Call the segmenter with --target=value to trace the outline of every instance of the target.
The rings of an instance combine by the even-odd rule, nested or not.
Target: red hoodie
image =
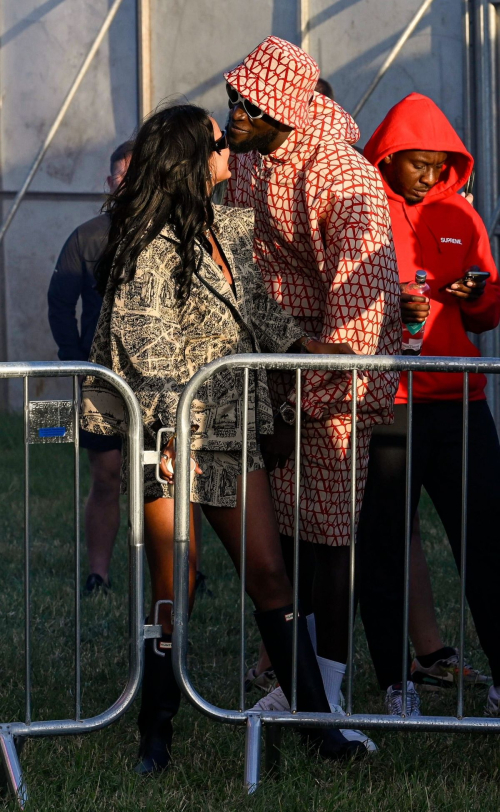
[[[469,339],[466,331],[478,333],[495,328],[500,321],[500,285],[485,226],[479,215],[457,191],[464,186],[472,171],[473,160],[446,117],[431,99],[420,94],[412,93],[392,108],[369,140],[364,150],[365,157],[376,166],[389,154],[404,150],[421,150],[447,152],[448,157],[438,182],[419,204],[409,205],[383,181],[389,201],[396,252],[401,282],[414,281],[416,270],[425,269],[430,290],[431,308],[425,328],[422,356],[479,356],[479,351]],[[457,373],[419,373],[414,375],[414,402],[426,402],[438,400],[462,400],[463,376]],[[491,274],[484,293],[475,303],[469,303],[439,289],[459,279],[472,264]],[[485,376],[481,374],[470,375],[470,400],[484,400]],[[407,403],[407,376],[403,373],[396,399],[396,403]]]

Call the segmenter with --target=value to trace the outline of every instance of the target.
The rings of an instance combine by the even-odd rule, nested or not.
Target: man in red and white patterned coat
[[[314,91],[320,70],[312,58],[298,47],[271,35],[238,66],[226,75],[230,111],[227,134],[233,155],[226,204],[255,209],[254,255],[270,294],[295,317],[306,332],[324,342],[339,343],[339,350],[365,354],[398,354],[400,347],[400,315],[399,284],[387,200],[378,172],[351,146],[360,136],[355,122],[339,105]],[[312,371],[303,374],[300,539],[315,543],[316,571],[314,603],[320,660],[346,663],[348,558],[350,535],[351,375]],[[398,375],[373,371],[359,375],[358,393],[357,507],[359,512],[364,489],[371,426],[391,422]],[[281,535],[293,536],[294,455],[270,475]],[[283,420],[293,421],[293,411],[284,404],[294,402],[292,380],[281,374],[276,387]],[[282,447],[285,425],[278,416],[276,423],[278,442]]]

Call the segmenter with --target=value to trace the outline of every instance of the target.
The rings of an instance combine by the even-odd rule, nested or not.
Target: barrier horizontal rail
[[[469,373],[500,373],[500,358],[488,358],[328,355],[288,354],[238,354],[215,360],[197,372],[184,388],[177,411],[177,446],[176,467],[173,662],[176,678],[184,694],[196,708],[213,720],[229,724],[246,725],[245,764],[245,785],[249,793],[256,790],[260,774],[261,726],[323,727],[435,731],[500,732],[500,719],[463,716],[463,681],[465,618],[465,593],[467,460]],[[431,372],[464,373],[463,446],[461,539],[461,568],[459,670],[457,716],[427,716],[411,717],[374,714],[352,713],[354,607],[355,545],[351,542],[348,677],[346,716],[332,718],[332,714],[297,712],[258,712],[246,709],[243,688],[245,651],[243,606],[244,582],[242,577],[241,595],[240,692],[240,710],[222,709],[207,701],[193,686],[187,667],[188,627],[188,567],[189,535],[191,405],[197,391],[213,374],[230,369],[244,370],[243,378],[244,430],[248,425],[247,415],[249,371],[259,369],[296,371],[295,390],[300,393],[301,373],[307,370],[318,370],[348,372],[352,374],[351,393],[356,392],[358,374],[371,371],[408,371],[407,495],[406,499],[404,621],[403,652],[408,648],[409,571],[411,528],[410,514],[413,382],[413,372]],[[300,448],[296,446],[296,458],[294,552],[294,574],[298,574],[298,546],[300,530],[298,526],[298,507],[300,491]],[[298,581],[296,576],[294,584],[294,632],[292,710],[296,699],[296,652]],[[355,453],[350,453],[354,464],[351,473],[351,541],[355,540]],[[241,557],[243,561],[246,548],[246,473],[242,477],[243,492]],[[352,449],[356,449],[357,398],[352,396],[351,419],[354,427]],[[404,655],[402,708],[406,708],[407,661]],[[246,472],[247,444],[245,439],[242,450],[242,471]],[[300,410],[297,411],[296,442],[300,436]],[[269,738],[270,746],[276,750],[276,739]],[[273,755],[266,760],[273,764]]]
[[[0,379],[22,379],[24,400],[24,463],[25,473],[24,506],[25,521],[24,534],[25,566],[25,720],[6,724],[0,724],[0,751],[9,786],[16,796],[20,807],[24,808],[28,796],[15,743],[27,737],[63,735],[77,735],[102,729],[120,718],[135,699],[142,676],[144,627],[143,610],[143,425],[140,407],[131,389],[121,377],[105,367],[87,362],[68,362],[0,363]],[[79,545],[80,531],[79,432],[79,376],[95,375],[111,384],[122,397],[128,413],[128,443],[127,466],[129,578],[129,663],[127,683],[119,698],[105,711],[87,719],[81,717],[80,688],[80,564]],[[50,405],[60,404],[52,409],[53,414],[61,414],[61,402],[68,406],[70,424],[67,428],[73,432],[70,439],[74,444],[75,562],[74,566],[75,582],[75,719],[37,721],[32,719],[31,706],[30,551],[29,450],[33,440],[32,421],[38,404],[42,417],[36,417],[43,424],[43,410],[50,412]],[[73,379],[73,398],[71,402],[51,401],[43,403],[29,400],[29,378],[69,378]],[[64,441],[64,426],[50,425],[38,430],[40,441]],[[55,419],[47,419],[51,425]]]

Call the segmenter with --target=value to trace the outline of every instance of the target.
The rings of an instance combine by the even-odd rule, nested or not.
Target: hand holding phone
[[[483,271],[477,266],[471,266],[462,277],[440,289],[440,293],[444,290],[457,298],[473,301],[477,300],[484,292],[487,280],[490,276],[489,272]]]

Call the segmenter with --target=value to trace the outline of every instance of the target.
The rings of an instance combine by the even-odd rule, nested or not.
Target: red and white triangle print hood
[[[305,130],[317,139],[321,132],[321,140],[325,143],[341,140],[351,144],[356,144],[360,137],[360,131],[352,116],[347,112],[336,102],[319,93],[315,93],[310,108],[311,116],[313,120],[312,125]]]

